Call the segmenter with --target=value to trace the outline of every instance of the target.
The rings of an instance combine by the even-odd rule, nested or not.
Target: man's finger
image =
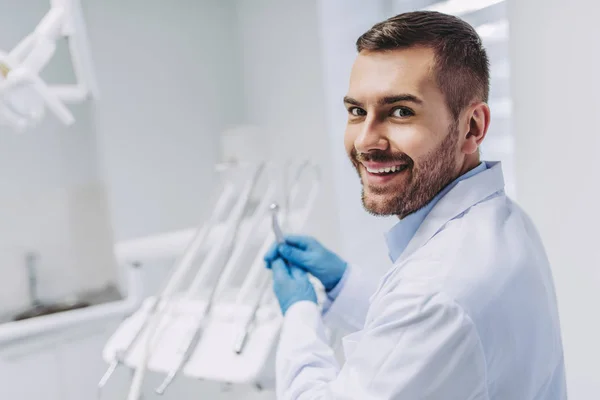
[[[296,266],[292,266],[288,269],[290,269],[290,274],[293,279],[301,280],[306,279],[308,279],[306,271]]]
[[[285,235],[285,243],[303,250],[307,250],[317,241],[313,237],[304,235]]]
[[[280,258],[276,258],[271,264],[271,268],[273,272],[273,278],[275,281],[279,281],[290,278],[290,272],[288,267],[284,260]]]
[[[283,245],[279,245],[278,250],[279,255],[283,258],[289,263],[301,266],[306,267],[306,265],[309,261],[309,254],[305,251],[295,247],[285,244],[281,244]]]
[[[265,267],[268,269],[272,269],[272,265],[273,261],[269,260],[265,260]]]
[[[275,242],[264,255],[264,260],[268,263],[272,262],[274,259],[278,257],[278,243]]]

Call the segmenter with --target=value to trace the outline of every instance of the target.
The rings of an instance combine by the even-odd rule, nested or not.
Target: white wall
[[[339,235],[339,214],[335,205],[333,168],[336,160],[332,155],[332,147],[343,148],[342,140],[333,144],[329,139],[326,104],[324,98],[324,78],[322,70],[317,1],[237,0],[237,21],[242,54],[243,76],[245,98],[243,105],[246,111],[247,122],[260,127],[265,132],[267,148],[265,153],[273,160],[282,161],[291,157],[301,159],[309,158],[319,163],[323,171],[323,184],[315,211],[305,230],[316,236],[332,249],[342,251]]]
[[[569,397],[575,399],[594,399],[600,392],[600,381],[597,362],[600,357],[600,314],[597,309],[600,302],[600,256],[597,250],[600,213],[597,200],[600,194],[600,165],[597,160],[600,146],[599,80],[600,52],[597,41],[600,34],[597,16],[600,9],[597,3],[582,0],[564,1],[521,0],[509,3],[512,90],[514,101],[514,123],[516,143],[516,169],[519,201],[530,214],[539,228],[551,261],[557,291],[565,351]]]
[[[6,130],[0,132],[0,179],[4,214],[0,256],[4,265],[3,275],[7,290],[2,290],[5,308],[16,308],[27,303],[27,280],[23,263],[24,253],[31,248],[40,252],[40,288],[44,297],[57,297],[78,289],[101,285],[116,278],[111,246],[115,241],[188,227],[199,222],[215,180],[212,168],[219,157],[219,132],[243,120],[245,115],[239,43],[235,21],[235,3],[217,0],[140,1],[83,2],[92,55],[100,89],[100,98],[73,108],[77,121],[73,127],[65,128],[49,116],[38,129],[17,136]],[[0,0],[2,6],[0,48],[10,49],[36,26],[48,9],[48,0],[26,1]],[[65,43],[61,43],[56,55],[43,76],[51,82],[70,82],[74,79]]]
[[[238,42],[234,21],[234,2],[213,0],[182,0],[166,2],[161,0],[145,0],[125,1],[84,1],[86,19],[102,98],[95,103],[95,122],[98,134],[98,148],[103,176],[110,185],[109,197],[116,239],[120,240],[188,227],[199,221],[214,181],[212,167],[218,159],[219,133],[229,126],[243,120],[244,112]]]
[[[97,165],[95,132],[89,105],[72,107],[78,123],[67,130],[51,116],[36,129],[19,135],[0,126],[0,222],[0,313],[26,307],[29,301],[25,263],[25,252],[34,251],[39,254],[39,295],[47,300],[71,294],[75,291],[99,288],[115,279],[115,268],[112,252],[113,241],[106,198],[106,189]],[[4,10],[0,15],[0,49],[10,49],[32,30],[48,10],[48,2],[44,0],[30,0],[26,2],[0,0],[0,7]],[[66,43],[61,43],[54,59],[44,72],[44,77],[53,82],[72,82],[73,78]]]

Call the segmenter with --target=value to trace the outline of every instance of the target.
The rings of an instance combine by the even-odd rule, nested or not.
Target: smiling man
[[[343,399],[566,400],[563,354],[553,281],[545,252],[534,226],[524,212],[505,195],[501,163],[480,161],[479,150],[491,120],[488,106],[489,74],[488,57],[475,30],[458,18],[434,12],[404,13],[374,26],[357,40],[358,55],[352,70],[348,92],[343,101],[349,113],[344,145],[362,183],[364,209],[375,215],[398,215],[399,221],[386,236],[393,267],[380,279],[372,277],[367,266],[350,265],[310,237],[289,236],[284,244],[275,247],[264,257],[274,276],[274,289],[285,317],[277,358],[277,391],[279,399]],[[344,329],[350,334],[343,339],[345,362],[339,366],[325,336],[324,322]],[[313,275],[324,284],[329,300],[321,312],[307,272]]]

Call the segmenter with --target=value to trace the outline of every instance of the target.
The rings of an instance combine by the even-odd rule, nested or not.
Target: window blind
[[[449,0],[445,1],[433,0],[390,0],[388,9],[390,16],[405,12],[419,10],[433,10],[460,17],[472,25],[477,31],[482,39],[490,60],[490,68],[491,82],[489,102],[491,113],[491,123],[487,136],[482,145],[482,159],[490,161],[502,161],[506,184],[506,191],[512,198],[516,196],[514,177],[514,139],[511,127],[511,115],[512,107],[510,91],[510,65],[508,45],[509,26],[505,0]]]

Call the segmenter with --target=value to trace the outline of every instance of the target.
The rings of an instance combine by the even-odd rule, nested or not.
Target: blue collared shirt
[[[481,162],[478,166],[462,175],[449,184],[442,190],[425,206],[401,220],[385,235],[390,258],[394,262],[397,260],[406,248],[422,223],[437,202],[453,188],[459,182],[474,176],[488,168],[485,162]],[[334,288],[327,292],[327,296],[330,302],[334,301],[344,286],[348,275],[347,270],[340,281]]]
[[[425,206],[401,220],[385,235],[390,257],[393,263],[397,260],[406,248],[422,223],[437,202],[455,186],[459,182],[469,178],[487,169],[485,162],[481,162],[478,166],[462,175],[448,185],[442,190]]]

